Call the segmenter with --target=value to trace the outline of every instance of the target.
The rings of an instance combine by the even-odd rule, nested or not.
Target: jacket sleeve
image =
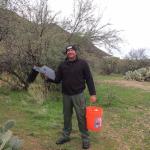
[[[88,85],[89,94],[92,95],[96,95],[96,92],[94,83],[92,75],[88,64],[86,63],[88,62],[85,62],[84,69],[84,77],[86,81],[87,87]]]
[[[62,71],[61,66],[60,64],[58,68],[56,72],[55,70],[55,80],[49,79],[46,80],[46,82],[59,83],[61,82],[62,78]]]
[[[27,83],[31,83],[34,82],[34,81],[36,78],[38,74],[37,70],[36,72],[32,67],[32,69],[28,76],[26,81]]]

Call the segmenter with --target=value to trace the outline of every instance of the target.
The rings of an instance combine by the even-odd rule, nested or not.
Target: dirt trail
[[[148,91],[150,91],[150,82],[141,82],[135,81],[121,80],[104,80],[105,83],[110,83],[119,85],[127,87],[130,87],[142,89]]]
[[[45,149],[41,146],[39,141],[33,138],[30,138],[26,136],[24,139],[25,139],[24,142],[23,146],[23,150],[43,150]]]

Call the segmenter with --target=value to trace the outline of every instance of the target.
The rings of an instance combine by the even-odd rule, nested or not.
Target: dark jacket
[[[60,64],[56,72],[56,76],[55,81],[49,80],[55,83],[62,83],[62,93],[66,94],[67,95],[73,95],[81,93],[86,88],[85,83],[87,84],[90,95],[96,95],[95,87],[94,84],[92,76],[88,65],[86,61],[77,58],[75,61],[68,61],[67,58],[64,62]]]

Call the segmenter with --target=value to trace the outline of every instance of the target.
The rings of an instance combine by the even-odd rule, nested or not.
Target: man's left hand
[[[97,98],[96,99],[96,95],[91,95],[90,98],[90,102],[96,102]]]

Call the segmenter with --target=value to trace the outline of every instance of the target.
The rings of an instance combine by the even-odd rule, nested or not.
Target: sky
[[[150,10],[149,8],[150,4],[150,0],[94,0],[95,5],[96,3],[97,9],[95,10],[95,14],[102,10],[104,12],[103,19],[107,22],[113,24],[113,28],[117,29],[118,30],[123,30],[121,34],[122,39],[123,38],[124,42],[121,46],[121,52],[119,53],[116,51],[114,51],[114,56],[123,57],[131,50],[134,49],[144,48],[149,50],[147,50],[147,55],[150,56],[150,21],[149,22],[150,14]],[[62,17],[69,16],[69,15],[72,11],[73,4],[73,0],[49,0],[50,9],[56,12],[60,11]]]

